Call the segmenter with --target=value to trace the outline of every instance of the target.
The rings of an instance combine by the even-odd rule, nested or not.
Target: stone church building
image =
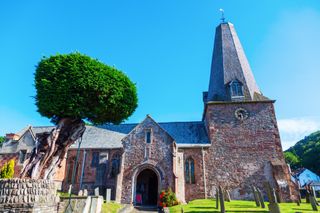
[[[294,200],[294,185],[290,180],[289,170],[284,160],[274,108],[275,101],[264,96],[257,85],[234,27],[231,23],[223,22],[216,27],[214,46],[208,91],[203,92],[203,114],[199,121],[185,122],[158,122],[149,115],[140,123],[132,124],[93,126],[87,126],[81,145],[79,158],[76,162],[78,142],[71,147],[55,178],[61,189],[67,191],[72,181],[72,173],[76,173],[73,188],[75,193],[80,189],[87,189],[92,193],[97,186],[104,195],[106,188],[111,188],[112,198],[118,202],[136,204],[141,199],[142,205],[157,205],[160,190],[171,188],[176,194],[178,199],[183,202],[195,199],[212,197],[214,187],[221,186],[230,190],[233,199],[250,199],[252,195],[250,187],[254,185],[263,190],[263,183],[267,181],[280,192],[282,200]],[[19,133],[7,135],[7,139],[0,151],[0,165],[12,158],[16,159],[16,174],[18,175],[25,159],[33,148],[37,132],[50,131],[53,127],[29,127]]]

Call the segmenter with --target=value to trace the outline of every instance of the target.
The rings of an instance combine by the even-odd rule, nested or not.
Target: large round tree
[[[130,116],[135,110],[137,106],[137,100],[136,87],[124,73],[97,60],[79,53],[72,53],[70,54],[59,54],[49,57],[44,57],[39,63],[36,68],[35,77],[36,94],[35,98],[39,113],[43,116],[50,118],[55,125],[51,132],[46,132],[37,134],[37,139],[36,146],[27,161],[21,173],[21,177],[52,179],[56,169],[61,163],[71,145],[82,136],[85,130],[85,120],[95,124],[110,123],[119,124]]]

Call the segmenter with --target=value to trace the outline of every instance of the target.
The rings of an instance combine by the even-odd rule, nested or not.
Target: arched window
[[[233,80],[235,81],[231,81],[229,85],[230,87],[230,93],[231,97],[241,97],[245,96],[243,94],[243,86],[241,82],[237,80]]]
[[[194,160],[192,158],[188,158],[185,163],[185,179],[186,183],[193,184],[195,183],[194,166]]]
[[[120,170],[120,161],[121,157],[119,153],[117,153],[113,155],[111,162],[111,171],[110,176],[113,178],[117,176],[119,174]]]

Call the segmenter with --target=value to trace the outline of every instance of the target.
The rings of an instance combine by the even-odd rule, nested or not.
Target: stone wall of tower
[[[253,197],[249,186],[254,185],[262,189],[264,181],[269,181],[274,187],[281,190],[283,200],[293,200],[292,194],[294,189],[291,182],[287,167],[284,160],[274,109],[273,102],[270,101],[266,102],[243,102],[207,103],[205,111],[205,120],[212,146],[206,152],[207,188],[210,189],[219,185],[232,191],[232,196],[236,199],[247,199]],[[235,116],[235,111],[240,108],[247,110],[247,118],[240,120]]]
[[[173,171],[173,159],[174,147],[173,139],[156,123],[148,116],[145,120],[141,123],[130,133],[123,140],[124,149],[122,169],[122,176],[121,203],[125,203],[129,204],[135,202],[136,180],[139,173],[146,169],[151,169],[157,174],[159,186],[158,189],[159,194],[161,190],[168,189],[170,186],[173,191],[175,190],[175,179]],[[146,130],[151,130],[152,134],[150,144],[146,144]]]

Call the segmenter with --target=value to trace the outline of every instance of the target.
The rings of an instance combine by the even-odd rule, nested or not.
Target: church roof
[[[181,144],[210,144],[206,130],[203,122],[199,121],[196,121],[192,122],[162,122],[158,123],[160,127],[164,129],[176,142],[178,145]],[[131,124],[109,125],[103,125],[102,127],[104,128],[112,131],[121,133],[126,134],[130,133],[138,124],[137,123],[135,124]]]
[[[232,81],[238,81],[242,83],[243,87],[243,95],[245,101],[269,100],[262,95],[259,88],[256,83],[249,64],[241,44],[234,27],[230,22],[225,22],[217,26],[215,34],[214,47],[212,59],[211,72],[208,94],[206,101],[231,101],[230,94],[228,87]]]

